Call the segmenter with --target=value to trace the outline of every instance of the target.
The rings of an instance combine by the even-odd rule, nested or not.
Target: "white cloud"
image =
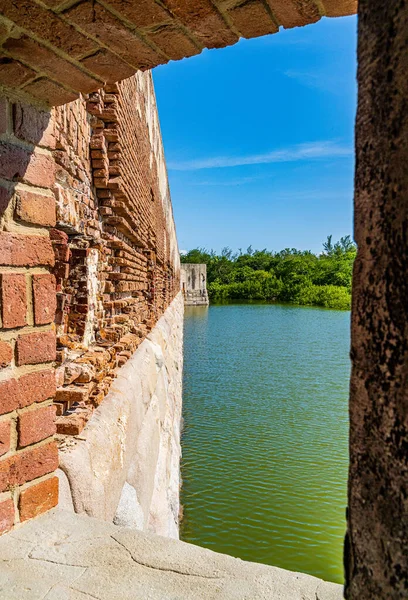
[[[353,155],[353,149],[352,147],[339,144],[333,141],[320,141],[309,143],[301,144],[277,150],[272,151],[268,153],[242,156],[235,157],[231,156],[215,157],[178,162],[173,160],[168,163],[168,170],[183,171],[233,167],[249,165],[304,161],[320,159],[325,159],[349,157]]]

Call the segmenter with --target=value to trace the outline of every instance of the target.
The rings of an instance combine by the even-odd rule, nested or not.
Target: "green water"
[[[236,304],[185,309],[184,419],[182,475],[183,479],[182,498],[184,517],[181,534],[183,540],[244,559],[309,573],[327,580],[343,583],[342,548],[345,524],[347,465],[347,407],[349,368],[349,312],[281,305]]]

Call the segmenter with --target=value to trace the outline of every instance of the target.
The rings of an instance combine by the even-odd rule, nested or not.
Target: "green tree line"
[[[348,235],[334,243],[329,235],[320,254],[288,248],[278,252],[264,250],[254,250],[250,246],[245,253],[241,250],[235,253],[228,247],[224,248],[220,254],[201,248],[194,249],[181,256],[182,263],[205,263],[207,267],[207,284],[210,300],[216,302],[231,300],[258,300],[294,303],[300,305],[313,305],[336,309],[350,309],[352,272],[357,247]]]

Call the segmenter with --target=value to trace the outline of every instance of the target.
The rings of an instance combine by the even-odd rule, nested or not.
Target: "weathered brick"
[[[147,32],[149,37],[164,53],[167,57],[173,60],[179,60],[184,57],[189,57],[200,53],[200,49],[196,47],[192,41],[176,26],[171,24],[165,24],[160,27],[155,28]]]
[[[10,449],[11,422],[11,420],[8,420],[0,422],[0,456],[6,454]]]
[[[13,192],[4,187],[0,187],[0,219],[1,219],[9,205],[10,202],[13,195]]]
[[[48,188],[53,186],[55,179],[55,164],[51,156],[37,151],[31,152],[21,147],[3,142],[0,142],[0,177],[15,181],[22,181],[34,185]]]
[[[56,393],[55,371],[53,370],[45,370],[21,376],[18,382],[19,387],[18,404],[18,408],[23,408],[32,404],[35,402],[39,403],[54,397]]]
[[[0,492],[6,491],[17,485],[21,485],[32,480],[52,472],[58,468],[58,450],[55,441],[50,443],[30,448],[4,459],[0,463]]]
[[[76,386],[66,386],[66,387],[58,389],[56,395],[56,401],[62,402],[66,402],[70,404],[77,402],[87,402],[89,394],[86,387]]]
[[[4,134],[8,131],[9,113],[9,104],[6,98],[0,98],[0,134]]]
[[[55,226],[56,222],[56,211],[55,198],[53,197],[25,191],[19,190],[17,194],[16,211],[16,217],[21,220],[30,223],[43,226]]]
[[[53,245],[55,256],[56,261],[61,262],[68,262],[70,258],[71,254],[71,251],[68,245],[69,244],[59,244],[55,243]]]
[[[3,414],[14,411],[19,406],[20,400],[20,392],[17,379],[9,379],[11,380],[1,381],[0,384],[0,414]]]
[[[0,341],[0,369],[6,367],[10,365],[12,360],[13,354],[12,348],[10,344],[6,342]]]
[[[46,102],[50,106],[56,106],[68,103],[78,98],[79,94],[68,90],[44,77],[41,77],[23,87],[24,91],[41,100]]]
[[[18,25],[27,30],[32,32],[41,39],[45,40],[74,58],[90,52],[96,48],[96,44],[81,34],[71,26],[60,19],[49,10],[45,9],[31,0],[20,0],[16,3],[15,0],[2,0],[1,7],[2,14]]]
[[[217,48],[236,43],[238,39],[237,35],[233,33],[213,4],[210,0],[194,0],[193,4],[190,0],[164,0],[164,3],[181,22],[193,33],[195,38],[207,48]]]
[[[57,433],[61,435],[79,435],[85,427],[89,415],[82,413],[72,413],[74,414],[57,417],[56,424],[57,429]]]
[[[50,323],[54,321],[56,308],[56,284],[54,275],[48,274],[33,275],[34,314],[36,326]]]
[[[54,435],[56,432],[55,419],[55,406],[47,406],[45,407],[41,407],[35,410],[30,410],[19,415],[18,422],[18,443],[19,447],[22,447],[33,444]]]
[[[0,40],[4,39],[4,38],[8,37],[10,29],[9,25],[4,22],[1,22],[0,25]]]
[[[164,57],[160,55],[154,50],[146,44],[131,31],[124,26],[115,16],[98,3],[92,4],[88,2],[84,2],[72,8],[63,14],[65,17],[85,31],[110,48],[136,69],[146,69],[163,62]]]
[[[107,50],[101,49],[96,53],[88,57],[81,60],[81,64],[90,71],[94,73],[107,82],[114,82],[118,80],[125,79],[134,74],[134,68],[129,65]]]
[[[6,273],[1,275],[1,301],[2,323],[4,328],[12,328],[25,326],[27,323],[27,303],[26,276],[23,274]]]
[[[168,21],[170,16],[169,12],[162,7],[157,3],[150,0],[139,0],[136,2],[130,2],[127,0],[109,0],[109,4],[119,13],[126,17],[130,21],[139,27],[146,27],[151,25],[155,25],[164,21]]]
[[[36,72],[26,66],[21,64],[20,62],[9,57],[0,56],[0,83],[6,86],[15,87],[19,87],[25,84],[36,76]]]
[[[280,0],[277,2],[274,0],[268,0],[268,3],[278,23],[286,29],[304,25],[318,21],[321,17],[318,5],[314,0],[303,0],[301,3],[292,1]]]
[[[43,73],[52,77],[61,83],[77,91],[85,93],[96,90],[101,86],[101,82],[82,71],[74,65],[27,36],[23,35],[19,38],[10,38],[3,44],[3,48],[16,59],[20,59],[39,70]]]
[[[52,330],[48,332],[34,333],[19,336],[17,340],[17,365],[35,364],[54,361],[56,357],[56,341],[55,334]]]
[[[58,492],[59,484],[58,477],[53,477],[41,482],[33,485],[22,491],[19,498],[19,505],[20,521],[22,522],[35,517],[58,505]]]
[[[15,512],[14,504],[13,500],[10,498],[0,502],[0,535],[8,531],[12,528],[14,524]]]
[[[53,266],[55,261],[52,246],[49,238],[45,236],[35,236],[9,233],[5,232],[0,232],[0,265],[19,266]]]
[[[67,234],[65,232],[55,229],[51,229],[50,232],[50,237],[53,242],[59,242],[57,243],[67,244],[69,239]]]
[[[13,125],[14,135],[20,139],[35,145],[38,145],[54,149],[55,145],[55,139],[53,133],[53,124],[51,112],[47,111],[41,110],[34,106],[18,102],[13,105]]]
[[[259,0],[247,0],[247,2],[242,3],[228,11],[228,15],[231,19],[235,27],[237,28],[244,38],[252,38],[274,33],[278,32],[278,28],[267,12],[263,3]]]

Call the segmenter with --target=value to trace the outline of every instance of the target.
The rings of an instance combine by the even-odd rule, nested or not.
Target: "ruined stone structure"
[[[196,305],[202,305],[207,306],[209,302],[207,287],[207,271],[206,264],[192,264],[182,263],[180,277],[182,291],[185,305],[195,306]]]
[[[320,17],[355,13],[357,0],[147,0],[132,2],[121,0],[2,0],[0,7],[0,83],[3,97],[0,103],[0,245],[1,291],[0,390],[1,409],[0,522],[3,531],[50,508],[56,503],[58,463],[52,401],[58,388],[58,412],[70,411],[76,399],[82,415],[58,416],[58,430],[76,434],[107,392],[116,368],[128,360],[179,289],[177,255],[161,156],[159,131],[148,120],[153,94],[132,94],[150,85],[148,74],[114,85],[117,81],[161,63],[199,53],[203,47],[221,47],[236,42],[240,36],[251,37],[277,32],[279,26],[290,27],[316,22]],[[408,147],[407,82],[408,7],[404,0],[359,0],[359,93],[355,212],[356,236],[359,248],[355,270],[352,327],[352,371],[350,409],[350,459],[348,531],[345,547],[346,597],[351,600],[401,600],[407,597],[408,573],[407,459],[406,338],[407,321],[406,265],[408,252],[406,207]],[[127,133],[137,125],[139,114],[138,153]],[[74,101],[82,92],[91,95],[51,112],[44,107]],[[176,568],[161,559],[151,570]],[[149,520],[152,512],[145,500],[143,518]],[[200,577],[190,564],[183,575]],[[74,502],[84,501],[71,489]],[[280,590],[263,579],[269,590]],[[125,469],[121,481],[128,484]],[[132,568],[139,561],[132,555]]]

